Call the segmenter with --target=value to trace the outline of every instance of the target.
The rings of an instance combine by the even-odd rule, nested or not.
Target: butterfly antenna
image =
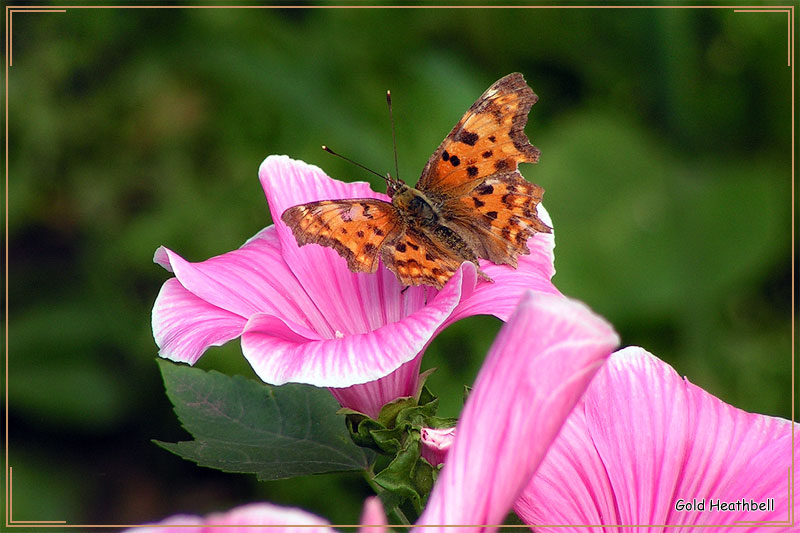
[[[391,179],[371,169],[340,154],[335,152],[331,149],[325,145],[322,145],[322,149],[330,154],[340,158],[353,164],[377,176],[390,183],[391,183]]]
[[[391,126],[392,134],[394,155],[395,169],[396,170],[395,179],[399,180],[399,174],[398,161],[396,141],[395,126],[393,118],[392,104],[391,99],[391,94],[389,90],[387,90],[386,99],[387,97],[387,103],[389,110]]]

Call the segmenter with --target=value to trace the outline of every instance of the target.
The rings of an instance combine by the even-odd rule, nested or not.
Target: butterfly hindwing
[[[299,246],[312,243],[333,248],[346,260],[351,271],[373,273],[377,269],[380,250],[387,239],[394,239],[400,230],[396,209],[390,203],[375,199],[351,199],[318,201],[292,207],[283,212],[281,219],[292,231]]]
[[[442,211],[451,214],[448,223],[455,226],[461,235],[467,239],[478,256],[498,264],[507,264],[517,267],[517,256],[528,254],[527,239],[536,232],[548,233],[552,230],[537,217],[537,206],[541,201],[544,190],[540,187],[527,181],[517,172],[495,174],[476,187],[466,196],[451,201]]]
[[[417,185],[418,189],[434,196],[457,196],[467,192],[485,178],[499,172],[514,172],[520,162],[537,162],[540,151],[531,145],[524,131],[530,109],[538,99],[520,73],[513,73],[497,81],[475,102],[447,136],[428,161]]]
[[[399,281],[404,285],[432,285],[440,289],[460,266],[464,260],[442,245],[434,236],[426,234],[412,227],[407,227],[405,231],[399,234],[392,241],[387,241],[381,255],[384,265],[395,273]]]

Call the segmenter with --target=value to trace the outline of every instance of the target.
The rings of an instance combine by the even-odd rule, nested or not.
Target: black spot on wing
[[[456,141],[472,146],[478,141],[479,137],[476,133],[465,130],[461,130],[456,136],[455,139]]]
[[[363,210],[363,216],[366,218],[371,219],[375,218],[369,212],[371,207],[370,204],[362,202],[360,204]]]
[[[493,194],[494,190],[493,185],[483,183],[485,184],[479,185],[481,186],[476,187],[475,192],[480,195],[489,195]]]

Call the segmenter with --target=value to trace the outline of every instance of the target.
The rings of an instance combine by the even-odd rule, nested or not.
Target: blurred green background
[[[366,488],[358,475],[333,475],[267,483],[196,467],[149,442],[187,439],[163,393],[150,326],[150,309],[167,272],[151,262],[154,251],[161,243],[196,261],[236,248],[271,220],[256,174],[260,163],[268,154],[286,154],[320,166],[336,179],[371,180],[369,175],[319,150],[323,143],[383,173],[394,168],[384,92],[392,89],[401,175],[413,181],[436,146],[474,100],[494,81],[513,70],[522,72],[539,97],[526,131],[543,153],[539,165],[523,165],[524,176],[546,188],[545,204],[555,222],[557,287],[610,319],[626,344],[643,345],[699,385],[742,409],[786,417],[791,416],[791,68],[787,66],[787,13],[736,13],[731,9],[72,9],[62,13],[13,14],[13,64],[8,73],[8,273],[9,455],[14,474],[13,513],[14,520],[66,520],[71,524],[139,524],[179,512],[204,513],[259,499],[300,506],[341,524],[357,522]],[[472,382],[500,324],[492,318],[476,317],[453,326],[433,342],[422,368],[439,367],[429,384],[442,398],[444,414],[457,415],[464,385]],[[236,342],[208,352],[199,366],[252,376]]]

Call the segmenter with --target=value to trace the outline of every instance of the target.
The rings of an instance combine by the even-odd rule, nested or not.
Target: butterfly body
[[[444,206],[443,202],[431,199],[424,193],[403,183],[392,197],[392,204],[397,210],[399,217],[403,219],[407,228],[405,232],[406,236],[410,233],[414,236],[415,240],[422,240],[428,248],[434,247],[451,250],[463,261],[469,261],[475,264],[480,274],[488,279],[482,272],[478,264],[478,257],[463,236],[459,234],[458,230],[448,225],[448,217],[446,212],[442,214],[440,212]],[[401,245],[402,254],[402,234],[392,242],[387,242],[387,247],[391,249]],[[384,262],[392,263],[392,258],[385,258]],[[431,273],[439,276],[439,271],[435,271]],[[405,264],[401,262],[398,266],[402,268]],[[407,239],[405,246],[409,246]],[[412,269],[415,264],[411,263]]]
[[[552,231],[537,217],[536,208],[542,199],[543,189],[525,180],[517,170],[518,162],[536,162],[540,153],[528,140],[523,131],[529,110],[537,98],[519,73],[504,77],[494,84],[476,101],[429,159],[415,188],[391,177],[387,177],[390,202],[377,199],[346,199],[317,201],[289,208],[282,214],[282,219],[292,230],[299,245],[314,243],[333,248],[346,259],[350,270],[357,272],[375,272],[380,258],[403,285],[431,285],[440,289],[464,261],[472,262],[483,279],[491,279],[479,267],[478,258],[517,267],[517,256],[529,253],[526,240],[534,233]]]
[[[418,190],[405,184],[401,184],[397,190],[391,196],[391,203],[398,211],[404,215],[406,220],[411,224],[417,223],[424,224],[437,223],[439,216],[432,202],[425,194]]]

